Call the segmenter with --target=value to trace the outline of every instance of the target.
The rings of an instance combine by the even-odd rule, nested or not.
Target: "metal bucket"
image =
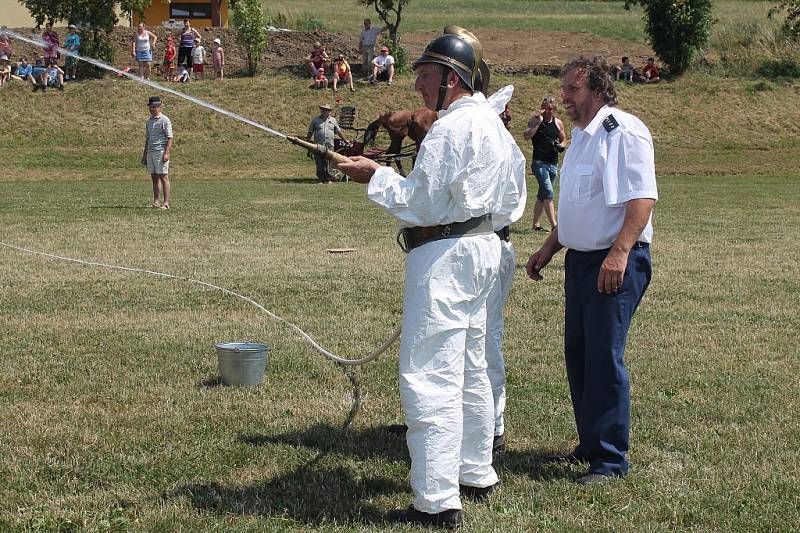
[[[220,343],[215,345],[218,358],[218,367],[223,384],[230,386],[246,385],[250,386],[259,384],[265,372],[268,347],[266,344],[247,342]]]

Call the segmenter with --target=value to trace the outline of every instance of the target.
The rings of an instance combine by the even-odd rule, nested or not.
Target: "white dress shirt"
[[[611,247],[621,230],[625,215],[625,203],[634,199],[658,199],[655,174],[653,141],[649,130],[637,117],[613,107],[603,106],[585,129],[576,127],[572,131],[570,145],[565,154],[561,170],[561,189],[558,205],[558,239],[563,246],[579,251],[594,251]],[[651,243],[653,232],[652,224],[650,219],[638,240]]]

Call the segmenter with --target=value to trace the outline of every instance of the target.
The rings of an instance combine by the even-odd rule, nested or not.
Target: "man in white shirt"
[[[406,437],[412,464],[410,477],[414,500],[410,507],[389,512],[389,521],[455,527],[464,522],[460,495],[477,500],[485,498],[499,480],[491,464],[494,429],[493,397],[485,359],[488,299],[494,288],[500,267],[501,245],[494,227],[495,217],[507,225],[519,218],[518,172],[524,181],[524,157],[484,95],[474,89],[483,49],[471,33],[445,34],[433,40],[414,65],[417,75],[415,86],[428,108],[439,114],[423,141],[413,171],[406,177],[363,157],[338,166],[355,181],[368,184],[367,196],[399,221],[407,251],[400,358],[400,394],[408,428]]]
[[[388,47],[384,46],[381,49],[381,53],[379,56],[375,57],[372,63],[373,69],[370,78],[370,82],[374,84],[380,79],[385,79],[388,81],[388,85],[392,85],[394,74],[394,66],[395,60],[389,53]]]
[[[369,77],[372,69],[372,62],[374,58],[374,50],[378,35],[387,29],[387,27],[372,28],[370,18],[363,21],[364,28],[360,34],[358,46],[362,56],[363,77]]]
[[[575,124],[562,166],[558,224],[542,247],[531,256],[527,264],[527,273],[534,280],[542,280],[541,271],[562,247],[569,248],[565,260],[565,358],[579,442],[571,453],[552,458],[575,463],[589,462],[589,472],[577,480],[582,485],[597,483],[627,474],[630,419],[630,387],[623,356],[632,317],[650,281],[652,268],[649,247],[653,233],[650,214],[657,199],[653,143],[649,130],[637,117],[616,108],[617,98],[610,67],[604,58],[580,59],[565,66],[561,94],[564,110]]]

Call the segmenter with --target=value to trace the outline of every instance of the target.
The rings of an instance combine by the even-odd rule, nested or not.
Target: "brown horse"
[[[394,112],[386,112],[381,115],[366,128],[365,140],[374,141],[375,134],[382,126],[390,136],[390,144],[385,155],[400,154],[403,142],[407,136],[417,145],[414,160],[422,141],[433,123],[438,117],[436,112],[423,107],[413,112],[409,110],[402,110]],[[399,157],[395,161],[401,174],[405,175],[401,160]]]

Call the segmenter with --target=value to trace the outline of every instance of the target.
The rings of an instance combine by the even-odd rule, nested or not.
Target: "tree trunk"
[[[223,24],[221,24],[220,8],[222,0],[212,0],[211,5],[211,23],[213,27],[219,27]]]

